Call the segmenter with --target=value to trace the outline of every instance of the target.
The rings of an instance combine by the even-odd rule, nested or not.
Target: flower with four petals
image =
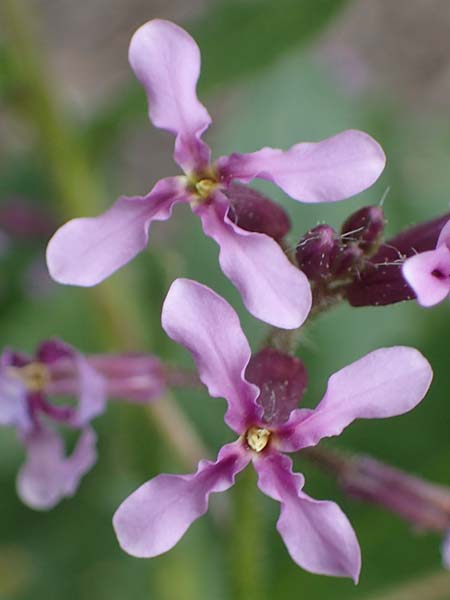
[[[361,131],[348,130],[320,142],[296,144],[286,151],[267,147],[250,154],[233,153],[212,163],[209,146],[200,138],[212,120],[195,93],[200,70],[200,53],[197,45],[187,32],[171,22],[156,19],[143,25],[132,37],[129,52],[130,64],[148,96],[150,119],[155,126],[169,131],[176,136],[174,158],[185,174],[160,180],[146,196],[122,197],[102,215],[92,218],[74,219],[60,228],[49,242],[47,260],[50,273],[55,280],[61,283],[84,286],[96,285],[132,259],[146,247],[151,222],[168,220],[176,203],[188,203],[201,220],[205,234],[215,240],[220,248],[219,261],[222,270],[239,291],[247,310],[258,318],[275,326],[288,329],[299,327],[307,317],[311,304],[311,294],[307,278],[291,264],[276,241],[267,235],[241,228],[229,216],[230,200],[227,195],[234,180],[245,184],[257,178],[271,181],[296,200],[309,203],[339,201],[363,191],[376,181],[385,166],[385,155],[377,142]]]
[[[172,284],[163,306],[162,323],[167,334],[190,351],[196,363],[201,381],[207,386],[210,396],[226,398],[228,406],[224,421],[239,438],[221,449],[215,462],[204,460],[199,463],[196,473],[189,475],[159,475],[143,485],[124,501],[115,514],[113,521],[120,545],[129,554],[139,557],[154,557],[172,548],[195,520],[207,511],[210,493],[224,491],[232,486],[236,475],[252,462],[258,476],[258,485],[262,492],[281,503],[281,514],[276,526],[293,560],[305,569],[315,573],[351,577],[357,582],[360,569],[360,549],[354,532],[346,516],[334,502],[314,500],[303,492],[304,476],[292,473],[292,460],[284,454],[316,445],[322,438],[338,435],[356,418],[386,418],[404,413],[415,407],[425,395],[432,378],[431,366],[416,349],[400,346],[376,350],[339,371],[330,377],[325,395],[315,409],[295,409],[279,418],[281,411],[273,411],[270,403],[260,402],[260,389],[244,377],[252,354],[235,312],[227,302],[207,287],[191,280],[179,279]],[[297,375],[298,389],[303,389],[307,381],[300,371]]]

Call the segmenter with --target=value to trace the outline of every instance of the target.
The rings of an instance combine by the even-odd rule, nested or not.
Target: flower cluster
[[[200,52],[194,40],[176,24],[157,19],[144,24],[132,37],[129,52],[130,66],[147,93],[151,123],[175,135],[174,159],[184,174],[159,180],[146,196],[121,197],[100,216],[72,219],[54,234],[46,250],[49,273],[62,284],[94,287],[146,248],[151,222],[168,220],[176,204],[187,203],[201,222],[204,233],[219,245],[219,266],[239,292],[248,312],[273,327],[261,350],[252,354],[236,313],[229,303],[203,284],[187,279],[175,279],[168,292],[162,309],[162,326],[170,338],[190,351],[199,375],[176,373],[156,357],[142,354],[85,356],[59,340],[42,342],[33,358],[6,349],[0,359],[0,425],[14,427],[27,452],[26,460],[19,473],[17,485],[21,500],[35,509],[48,509],[75,492],[82,477],[96,462],[96,438],[91,422],[105,411],[108,399],[117,397],[143,404],[161,397],[167,387],[202,382],[211,396],[226,399],[225,422],[236,438],[219,450],[216,461],[201,460],[195,473],[188,475],[160,474],[141,486],[120,505],[112,520],[121,548],[135,557],[153,557],[171,549],[194,521],[206,512],[210,495],[230,489],[239,473],[251,463],[257,472],[259,490],[281,504],[277,528],[293,561],[310,572],[358,579],[362,560],[359,545],[350,522],[335,502],[312,499],[304,490],[304,476],[294,472],[289,454],[315,447],[323,438],[337,436],[356,419],[388,418],[410,411],[424,398],[432,379],[431,366],[417,350],[403,346],[377,349],[333,374],[316,409],[298,408],[308,384],[307,370],[292,346],[295,331],[309,318],[342,299],[354,306],[382,305],[416,297],[423,306],[433,305],[450,293],[450,224],[448,215],[406,231],[384,242],[385,217],[381,206],[365,206],[349,216],[338,230],[324,222],[304,233],[291,253],[286,237],[292,228],[288,214],[268,197],[248,186],[255,178],[270,181],[294,200],[306,203],[337,202],[364,191],[376,181],[384,169],[385,157],[380,145],[366,133],[350,129],[319,142],[298,143],[287,150],[266,147],[249,154],[234,153],[211,160],[211,150],[202,138],[212,119],[195,93],[200,72]],[[347,490],[383,504],[394,503],[384,485],[369,493],[361,481],[370,469],[346,472]],[[73,451],[67,455],[62,429],[76,430],[78,438]],[[385,484],[387,472],[371,466],[371,478]],[[422,498],[409,506],[422,509]]]

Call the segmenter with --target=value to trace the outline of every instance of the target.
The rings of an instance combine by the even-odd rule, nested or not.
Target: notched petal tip
[[[155,126],[166,130],[177,136],[175,151],[175,160],[186,170],[199,169],[208,163],[210,155],[209,148],[200,138],[211,122],[209,114],[197,97],[196,88],[200,72],[200,52],[196,43],[188,33],[176,24],[160,19],[156,19],[146,23],[137,30],[132,38],[129,49],[129,60],[136,76],[146,90],[149,103],[149,118]]]

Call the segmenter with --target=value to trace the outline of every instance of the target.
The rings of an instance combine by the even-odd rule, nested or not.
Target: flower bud
[[[236,184],[233,184],[224,192],[230,201],[230,207],[228,212],[228,216],[232,222],[245,230],[254,232],[263,233],[279,241],[289,232],[291,227],[290,218],[283,208],[259,192],[249,187]]]
[[[268,347],[253,355],[246,369],[245,377],[248,381],[257,385],[261,391],[257,401],[264,409],[264,421],[269,424],[286,422],[292,410],[296,408],[306,389],[307,383],[307,373],[305,367],[300,359],[282,353],[274,348]]]
[[[357,245],[365,256],[369,257],[375,253],[382,239],[385,222],[383,210],[380,206],[368,206],[362,208],[349,216],[342,226],[341,231],[345,241]]]
[[[340,479],[340,484],[344,491],[356,498],[382,506],[407,521],[415,527],[422,530],[447,531],[450,525],[450,488],[430,483],[418,477],[409,474],[368,457],[361,456],[350,459],[350,466],[343,473]]]
[[[382,245],[374,256],[367,262],[359,278],[352,283],[347,290],[347,299],[352,306],[370,306],[387,305],[415,298],[415,294],[403,277],[401,268],[404,259],[416,253],[434,249],[443,226],[449,221],[450,214],[446,214],[431,221],[425,222],[405,230]]]
[[[151,355],[136,354],[108,355],[91,355],[88,360],[90,365],[96,369],[105,379],[109,396],[122,398],[137,402],[147,402],[161,396],[166,388],[166,377],[163,366],[159,359]]]
[[[300,270],[312,281],[319,281],[329,278],[332,274],[332,266],[336,255],[340,252],[341,246],[339,238],[335,230],[329,225],[323,224],[315,227],[308,231],[300,240],[297,246],[296,253],[296,257]]]
[[[333,258],[331,268],[333,276],[337,278],[341,278],[346,276],[353,272],[361,263],[363,256],[363,250],[356,244],[353,243],[348,246],[342,245]]]

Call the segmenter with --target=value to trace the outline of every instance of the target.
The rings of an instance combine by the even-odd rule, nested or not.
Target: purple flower
[[[15,427],[19,438],[25,446],[27,458],[18,475],[17,484],[18,493],[23,502],[32,508],[43,510],[50,509],[61,500],[74,494],[81,478],[96,462],[96,436],[89,424],[92,419],[104,411],[106,400],[106,384],[102,376],[93,369],[82,355],[69,346],[57,340],[51,340],[40,345],[33,359],[21,354],[5,351],[0,358],[0,425]],[[80,432],[76,445],[70,456],[66,456],[63,439],[49,424],[65,426]],[[65,394],[69,382],[70,389],[78,398],[77,406],[50,403],[47,396]]]
[[[415,293],[417,297],[417,301],[423,306],[428,307],[436,304],[443,300],[450,292],[450,222],[449,220],[440,233],[435,249],[419,253],[409,258],[404,262],[402,270],[404,277]]]
[[[285,151],[267,147],[250,154],[235,153],[211,163],[209,147],[200,138],[212,120],[195,93],[200,70],[200,52],[194,40],[181,28],[170,22],[156,19],[145,24],[135,33],[130,44],[129,57],[132,68],[147,92],[150,118],[155,126],[167,130],[176,136],[174,158],[186,175],[160,180],[146,196],[122,197],[108,210],[98,217],[72,220],[56,232],[48,247],[47,260],[51,276],[61,283],[85,286],[96,285],[132,259],[146,247],[151,222],[168,220],[176,203],[188,203],[201,220],[205,234],[215,240],[220,247],[219,262],[224,273],[238,289],[249,312],[272,325],[288,329],[300,326],[307,316],[311,303],[311,294],[307,280],[288,260],[275,240],[260,232],[249,231],[237,225],[229,215],[230,199],[226,194],[235,179],[245,184],[257,177],[271,181],[295,199],[309,203],[341,200],[360,192],[374,183],[384,168],[385,156],[377,142],[363,132],[349,130],[317,143],[300,143]]]
[[[187,475],[159,475],[143,485],[124,501],[114,516],[114,527],[122,548],[130,554],[139,557],[154,557],[172,548],[187,530],[191,523],[207,511],[209,494],[231,488],[238,472],[252,462],[257,472],[261,491],[281,503],[281,513],[277,527],[295,563],[312,572],[340,576],[351,576],[356,582],[360,569],[360,550],[354,531],[340,508],[332,502],[314,500],[303,492],[304,476],[292,473],[292,462],[283,452],[295,452],[318,443],[324,437],[339,435],[355,418],[382,418],[397,415],[410,410],[422,399],[430,384],[432,373],[428,362],[413,348],[397,347],[377,350],[339,371],[330,378],[325,396],[315,409],[293,409],[287,420],[276,420],[276,415],[281,413],[267,402],[267,389],[261,384],[263,399],[259,401],[260,389],[246,379],[244,374],[251,357],[250,349],[235,312],[227,302],[208,288],[194,281],[179,279],[172,284],[163,307],[162,324],[169,336],[186,347],[191,353],[197,365],[200,377],[212,397],[224,397],[228,405],[224,420],[240,438],[221,449],[215,462],[201,461],[195,474]],[[306,384],[306,377],[300,364],[283,362],[269,370],[268,377],[290,404],[295,386],[302,392]],[[266,354],[258,356],[251,369],[252,379],[262,383],[261,365],[267,359]],[[296,385],[280,386],[283,371],[294,374]]]
[[[147,403],[160,398],[166,388],[171,375],[156,357],[142,354],[92,355],[85,357],[68,345],[58,340],[42,342],[33,358],[7,350],[0,356],[0,426],[14,426],[27,451],[27,459],[18,476],[18,489],[21,499],[32,508],[41,509],[51,508],[64,497],[73,495],[82,477],[96,461],[96,435],[89,425],[91,420],[105,411],[107,398],[119,398],[138,403]],[[63,426],[81,432],[71,457],[65,457],[64,441],[52,426]],[[55,403],[50,397],[68,397],[77,398],[77,402]]]

